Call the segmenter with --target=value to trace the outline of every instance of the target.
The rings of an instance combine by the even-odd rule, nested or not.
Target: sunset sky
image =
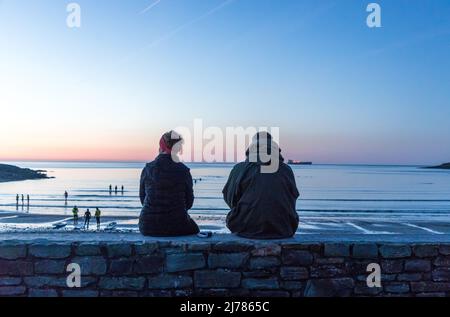
[[[80,0],[82,24],[80,30],[66,27],[66,5],[71,1],[55,0],[0,0],[0,160],[104,160],[149,161],[156,155],[158,139],[162,133],[178,126],[192,127],[193,119],[202,119],[205,126],[230,127],[271,126],[280,128],[281,145],[286,157],[320,163],[432,164],[450,161],[450,2],[446,0],[402,0],[376,1],[382,7],[382,28],[371,29],[366,26],[366,5],[372,1],[350,0],[143,0]]]

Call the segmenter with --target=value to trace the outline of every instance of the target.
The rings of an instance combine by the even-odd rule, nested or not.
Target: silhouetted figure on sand
[[[88,211],[86,211],[84,216],[85,220],[84,224],[84,228],[88,230],[89,228],[91,216],[91,213],[89,209],[86,210]]]
[[[66,205],[68,202],[68,193],[66,190],[64,194],[65,201]]]
[[[78,215],[79,211],[77,206],[74,206],[74,208],[72,210],[74,225],[75,226],[79,225],[78,224],[79,217]]]
[[[272,139],[271,135],[266,132],[261,132],[254,137],[252,143],[246,153],[247,160],[236,165],[231,172],[228,181],[223,190],[224,198],[231,210],[226,219],[227,226],[231,232],[246,238],[261,239],[279,239],[292,237],[296,232],[299,223],[299,219],[296,209],[296,201],[299,196],[293,172],[289,166],[285,164],[278,145]],[[267,167],[278,160],[277,168],[275,172],[262,173],[262,167]]]
[[[109,192],[111,196],[112,193],[112,185],[109,186]]]
[[[96,208],[95,215],[97,226],[97,230],[99,230],[101,225],[101,212],[99,208]]]
[[[141,233],[146,236],[174,236],[191,235],[199,233],[199,229],[197,225],[188,214],[188,210],[192,208],[194,200],[193,187],[193,181],[189,169],[182,163],[174,161],[177,153],[181,150],[182,138],[175,132],[171,131],[163,135],[160,141],[159,148],[159,156],[152,162],[147,164],[142,173],[140,183],[140,199],[143,206],[140,217],[139,224],[139,228]]]
[[[16,196],[16,205],[19,205],[19,200],[20,198],[18,193]]]
[[[24,195],[23,194],[21,195],[22,207],[24,204]]]
[[[27,195],[27,205],[29,208],[30,204],[30,197],[31,196]]]
[[[121,189],[122,196],[124,193],[124,187],[122,184]]]
[[[118,186],[115,186],[115,193],[117,196],[118,192]]]

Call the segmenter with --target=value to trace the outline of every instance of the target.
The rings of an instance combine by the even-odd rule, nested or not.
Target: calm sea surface
[[[333,219],[339,217],[393,219],[450,219],[450,171],[425,169],[413,166],[314,165],[312,166],[292,166],[301,195],[297,203],[297,210],[301,216]],[[0,211],[19,212],[23,211],[32,214],[70,215],[71,207],[76,204],[80,209],[100,207],[104,215],[115,216],[139,216],[140,204],[138,197],[139,178],[143,163],[98,163],[12,162],[18,166],[46,170],[53,179],[7,183],[0,183]],[[228,210],[222,198],[221,192],[233,165],[227,164],[189,164],[194,179],[203,179],[195,185],[195,203],[191,214],[208,216],[225,215]],[[16,205],[15,194],[29,194],[31,198],[29,208]],[[120,187],[118,193],[109,194],[109,184]],[[65,205],[63,193],[69,191],[69,203]],[[120,190],[122,185],[126,188],[123,194]]]

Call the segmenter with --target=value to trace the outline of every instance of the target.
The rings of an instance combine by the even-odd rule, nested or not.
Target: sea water
[[[450,171],[445,170],[425,169],[418,166],[333,165],[318,165],[306,166],[300,165],[292,167],[301,196],[296,205],[297,210],[302,219],[378,219],[400,221],[420,219],[450,221]],[[141,207],[138,196],[140,174],[145,163],[120,163],[34,162],[12,162],[11,164],[29,168],[46,170],[51,179],[4,183],[0,183],[0,212],[26,212],[30,214],[61,215],[70,216],[72,207],[76,204],[81,211],[87,208],[100,208],[104,216],[123,216],[138,217]],[[196,199],[190,215],[202,217],[225,216],[229,209],[223,200],[222,191],[233,164],[187,164],[191,169],[192,177],[198,181],[194,186]],[[26,195],[30,195],[30,204],[29,208],[16,205],[16,194],[24,194],[26,206]],[[64,194],[65,190],[69,193],[68,204],[65,203]],[[109,191],[109,185],[113,185],[113,192]],[[114,189],[116,185],[119,189],[116,195]],[[121,191],[123,185],[125,190]]]

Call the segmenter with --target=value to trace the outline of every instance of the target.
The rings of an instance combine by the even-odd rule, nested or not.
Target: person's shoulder
[[[176,163],[175,161],[176,166],[181,170],[185,172],[190,172],[190,168],[185,164],[181,162]]]
[[[292,174],[292,175],[294,174],[293,170],[290,165],[287,164],[283,162],[281,163],[280,164],[280,171],[281,171],[288,174]]]

